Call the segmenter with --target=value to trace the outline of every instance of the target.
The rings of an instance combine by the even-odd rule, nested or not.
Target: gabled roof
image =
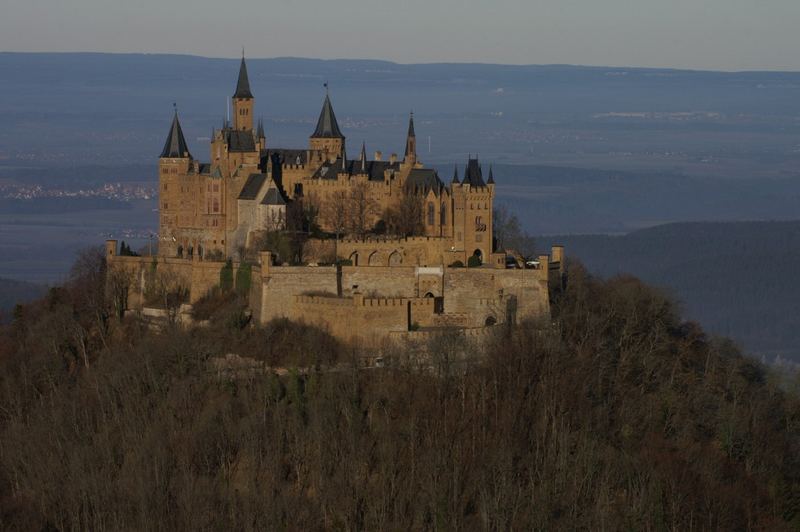
[[[411,170],[405,185],[417,191],[427,192],[432,189],[437,195],[441,189],[444,188],[444,184],[439,177],[437,172],[432,169],[426,169],[416,168]]]
[[[258,194],[267,178],[267,174],[250,174],[241,191],[238,197],[239,200],[255,200]]]
[[[163,149],[160,156],[162,158],[191,158],[191,156],[176,111]]]
[[[310,138],[339,138],[344,139],[344,136],[339,128],[332,106],[329,95],[326,95],[316,128]]]
[[[468,184],[474,187],[481,187],[485,186],[482,175],[482,170],[480,165],[478,159],[472,159],[470,158],[467,165],[463,182],[464,184]]]
[[[270,188],[265,195],[261,203],[263,205],[277,205],[282,206],[287,204],[287,202],[278,188]]]
[[[242,56],[236,89],[233,98],[244,99],[252,99],[253,97],[250,88],[246,65],[244,57]]]
[[[244,131],[228,129],[225,133],[229,152],[252,152],[256,151],[256,145],[251,131]]]

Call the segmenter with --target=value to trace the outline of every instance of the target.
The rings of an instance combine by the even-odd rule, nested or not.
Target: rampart
[[[254,318],[261,324],[276,318],[286,318],[323,327],[339,339],[375,345],[389,338],[398,338],[410,332],[429,332],[441,328],[479,329],[498,324],[548,316],[551,291],[559,286],[563,272],[563,248],[553,248],[553,256],[558,262],[551,261],[549,256],[541,256],[536,269],[501,269],[488,265],[477,268],[408,265],[298,266],[274,266],[271,252],[260,253],[259,264],[250,265],[249,302]],[[187,290],[189,303],[194,303],[219,284],[224,262],[150,257],[121,257],[116,255],[116,241],[108,241],[107,251],[110,267],[129,272],[130,283],[129,308],[143,309],[149,282],[154,284],[157,275]],[[241,265],[232,262],[232,272],[235,277]],[[386,240],[386,249],[392,247],[392,241]]]

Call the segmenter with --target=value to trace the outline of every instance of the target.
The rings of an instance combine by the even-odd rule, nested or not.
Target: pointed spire
[[[310,138],[340,138],[344,139],[344,136],[339,128],[332,106],[329,94],[326,93],[326,95],[316,128]]]
[[[493,173],[492,165],[490,165],[489,170],[489,176],[487,182],[487,184],[495,184]]]
[[[173,121],[160,157],[163,158],[191,158],[188,148],[178,117],[177,109],[175,108]]]
[[[414,124],[414,114],[411,110],[410,116],[407,137],[407,141],[405,151],[405,156],[408,160],[408,158],[412,158],[416,161],[416,140]]]
[[[253,96],[251,92],[247,70],[245,59],[243,54],[241,61],[236,90],[232,98],[243,99],[253,99]]]
[[[361,174],[365,174],[367,169],[367,158],[365,142],[362,141],[362,144],[360,156]]]
[[[265,134],[263,124],[263,119],[259,119],[257,131],[257,138],[260,139],[265,139]]]
[[[458,184],[460,183],[458,173],[458,167],[456,163],[454,166],[454,173],[452,181],[453,184]]]

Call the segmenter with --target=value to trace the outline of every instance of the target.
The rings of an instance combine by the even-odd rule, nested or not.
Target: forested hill
[[[406,345],[384,352],[386,367],[366,370],[353,364],[354,350],[340,345],[323,331],[283,321],[250,327],[234,292],[208,308],[208,326],[193,329],[168,326],[156,331],[133,317],[110,317],[105,308],[102,253],[62,288],[50,290],[44,301],[24,307],[0,336],[0,529],[17,530],[273,530],[755,530],[796,530],[800,522],[800,401],[790,382],[721,341],[709,340],[698,326],[681,321],[670,301],[633,278],[600,281],[571,264],[566,292],[555,299],[552,321],[496,328],[493,340],[483,349],[447,332],[425,345],[428,367],[414,362]],[[230,352],[252,360],[225,373],[219,368]],[[280,374],[259,367],[290,368]]]
[[[537,241],[541,249],[553,242],[565,243],[568,255],[579,258],[592,271],[604,276],[630,273],[653,285],[666,288],[680,303],[686,316],[698,320],[708,331],[733,338],[751,353],[772,358],[778,355],[800,363],[800,276],[800,221],[782,222],[684,223],[664,225],[619,236],[596,235],[543,237]]]

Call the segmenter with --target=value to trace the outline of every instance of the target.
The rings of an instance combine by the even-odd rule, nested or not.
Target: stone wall
[[[550,283],[562,276],[563,261],[551,263],[546,255],[541,257],[539,269],[502,269],[486,266],[479,268],[450,268],[442,266],[344,266],[338,274],[335,266],[274,266],[271,252],[260,254],[260,264],[252,267],[250,306],[257,323],[266,323],[275,318],[285,318],[320,325],[342,340],[348,341],[352,338],[371,344],[394,333],[407,332],[412,328],[431,329],[447,327],[479,328],[494,324],[549,316]],[[107,245],[110,266],[131,272],[133,283],[129,304],[130,308],[141,308],[149,272],[155,269],[190,288],[190,302],[196,301],[219,283],[220,272],[226,263],[195,260],[170,259],[162,257],[117,257],[115,242],[110,241]],[[338,295],[337,275],[341,276],[341,294]],[[234,277],[240,264],[233,263]]]

